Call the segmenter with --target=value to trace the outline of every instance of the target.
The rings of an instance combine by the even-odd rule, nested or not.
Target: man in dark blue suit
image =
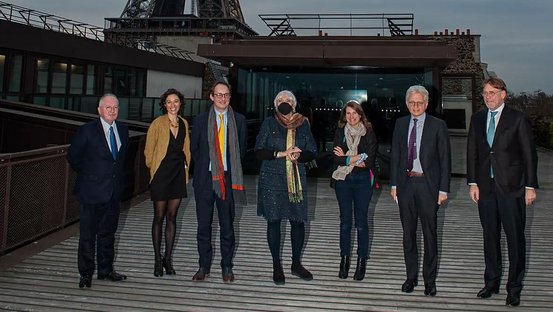
[[[437,213],[439,206],[447,200],[450,187],[451,157],[448,129],[444,121],[429,115],[425,112],[428,106],[429,92],[422,86],[411,86],[406,93],[406,103],[411,115],[399,118],[396,122],[393,134],[390,182],[392,198],[398,203],[403,230],[403,244],[407,278],[402,287],[402,292],[411,293],[418,284],[418,271],[417,224],[420,217],[424,241],[423,275],[425,284],[424,295],[435,296],[437,292],[436,283],[438,256],[437,225]]]
[[[469,197],[477,204],[483,232],[485,267],[484,279],[485,285],[476,295],[481,298],[487,298],[499,292],[500,281],[502,273],[501,241],[501,228],[504,229],[508,246],[509,270],[506,288],[507,292],[506,305],[516,306],[520,305],[520,295],[525,272],[526,254],[525,226],[526,220],[526,207],[532,205],[536,198],[537,178],[537,155],[530,123],[523,113],[506,106],[504,102],[507,95],[505,82],[501,79],[494,77],[484,81],[482,95],[487,108],[474,114],[470,125],[467,146],[467,181],[470,186]]]
[[[235,240],[233,223],[235,214],[235,202],[244,203],[245,199],[241,161],[245,155],[247,131],[245,117],[233,111],[229,105],[231,92],[231,88],[228,83],[219,81],[215,83],[211,90],[210,95],[213,105],[207,111],[195,117],[191,136],[191,151],[194,162],[193,181],[198,226],[197,233],[197,244],[199,255],[199,269],[193,277],[195,281],[202,281],[210,274],[211,264],[213,256],[211,243],[212,231],[213,209],[214,203],[217,207],[220,230],[220,242],[222,275],[225,282],[234,282],[233,265],[232,261],[235,250]]]
[[[67,159],[71,167],[77,174],[74,192],[80,203],[80,233],[78,253],[78,268],[80,275],[79,287],[91,288],[91,281],[95,266],[95,250],[97,254],[98,279],[103,280],[119,281],[126,279],[125,275],[117,273],[113,267],[115,234],[118,224],[121,194],[123,189],[123,176],[125,156],[128,144],[128,129],[126,125],[116,121],[119,109],[118,100],[114,94],[106,94],[100,99],[98,109],[100,117],[81,126],[77,131],[68,150]]]

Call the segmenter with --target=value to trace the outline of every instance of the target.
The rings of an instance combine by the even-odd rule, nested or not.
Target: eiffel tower
[[[222,39],[238,39],[256,35],[258,34],[245,23],[244,17],[238,0],[191,0],[189,13],[184,13],[186,0],[128,0],[120,18],[107,18],[104,32],[110,40],[125,34],[137,34],[151,36],[167,34],[191,36],[212,36],[216,42]]]
[[[177,16],[183,14],[185,6],[185,0],[128,0],[121,16],[123,18],[137,18],[160,17]],[[234,18],[244,23],[244,20],[239,1],[237,0],[193,0],[191,3],[191,14],[197,14],[198,17],[213,18]]]
[[[106,18],[104,30],[105,41],[143,49],[172,51],[174,56],[204,62],[205,60],[195,55],[197,44],[216,43],[224,40],[241,39],[257,35],[257,33],[245,23],[239,0],[191,0],[189,13],[184,12],[186,0],[127,0],[124,10],[119,18]]]

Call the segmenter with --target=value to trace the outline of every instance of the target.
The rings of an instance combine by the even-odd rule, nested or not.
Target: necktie
[[[409,137],[408,148],[408,157],[407,168],[410,172],[412,170],[413,166],[414,159],[416,159],[416,133],[417,123],[418,119],[414,118],[413,121],[413,126]]]
[[[489,125],[487,131],[487,141],[490,147],[492,146],[494,138],[495,132],[495,123],[496,125],[495,119],[495,115],[498,113],[496,112],[490,112],[490,118]],[[493,170],[490,163],[490,177],[493,178],[494,178]]]
[[[220,147],[221,158],[223,161],[224,164],[225,154],[225,129],[224,116],[223,114],[219,114],[220,124],[219,122],[218,136]]]
[[[487,142],[488,142],[490,147],[492,146],[494,138],[495,132],[495,124],[496,126],[495,118],[495,114],[496,116],[497,112],[490,112],[491,115],[488,128],[487,131]]]
[[[117,149],[117,145],[114,131],[113,130],[113,126],[110,126],[109,131],[110,143],[110,147],[112,154],[113,158],[116,159],[118,150]]]

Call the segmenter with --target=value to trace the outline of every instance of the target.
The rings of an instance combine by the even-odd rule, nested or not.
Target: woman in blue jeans
[[[340,210],[340,248],[341,260],[339,272],[339,278],[344,279],[348,277],[350,262],[351,246],[352,212],[354,217],[358,243],[357,256],[358,256],[356,269],[353,280],[363,280],[366,270],[366,263],[368,256],[368,240],[369,236],[368,221],[368,208],[372,196],[373,178],[372,174],[377,146],[376,136],[359,103],[355,101],[349,101],[342,110],[334,140],[334,162],[337,167],[331,177],[336,180],[335,191]]]

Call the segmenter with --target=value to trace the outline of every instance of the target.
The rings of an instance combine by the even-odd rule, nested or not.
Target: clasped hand
[[[295,146],[292,146],[285,151],[286,158],[291,161],[296,162],[300,155],[301,151],[301,149]]]

